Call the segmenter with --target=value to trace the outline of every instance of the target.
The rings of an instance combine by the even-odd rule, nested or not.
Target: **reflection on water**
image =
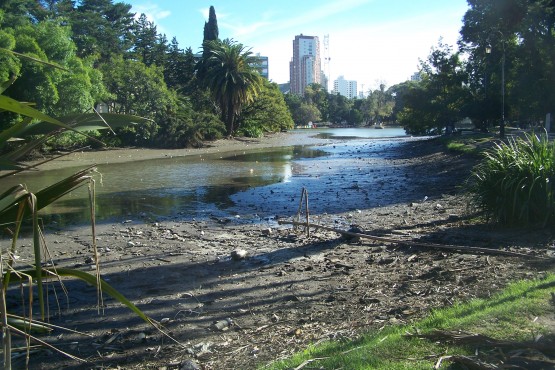
[[[96,216],[98,221],[120,218],[141,216],[146,217],[179,213],[188,218],[223,215],[226,208],[233,206],[230,196],[248,188],[289,181],[293,173],[291,162],[328,155],[325,151],[301,146],[296,146],[227,154],[226,158],[213,155],[179,157],[103,165],[98,166],[99,176],[96,176]],[[87,188],[83,187],[74,191],[54,204],[44,209],[42,213],[46,222],[53,220],[62,225],[70,223],[83,223],[90,220]],[[31,191],[37,191],[75,172],[74,168],[23,174],[9,180],[13,183],[27,183]]]
[[[223,157],[219,154],[198,156],[191,156],[99,165],[96,180],[96,217],[98,221],[142,217],[146,219],[177,214],[186,219],[229,216],[230,212],[243,212],[237,208],[237,194],[245,194],[248,189],[265,188],[274,184],[286,185],[293,181],[292,187],[304,186],[299,179],[317,178],[321,176],[335,176],[331,166],[322,162],[327,158],[344,155],[347,159],[354,155],[351,151],[358,145],[352,130],[356,130],[358,137],[372,134],[382,135],[382,131],[390,131],[389,137],[396,133],[390,129],[383,130],[367,129],[337,129],[325,132],[351,138],[347,143],[317,147],[298,146],[230,153]],[[55,221],[60,225],[85,223],[90,220],[87,186],[72,192],[54,204],[41,211],[45,222]],[[2,182],[6,187],[20,183],[28,184],[31,191],[37,191],[74,173],[79,168],[42,171],[22,174]],[[381,156],[380,145],[392,144],[390,140],[364,140],[370,151],[363,154],[365,158]],[[361,172],[357,163],[352,171]],[[340,164],[345,171],[348,162]],[[258,201],[253,199],[250,206]]]
[[[372,127],[365,127],[363,128],[324,128],[310,129],[310,131],[317,133],[317,137],[326,139],[331,138],[339,139],[340,138],[344,139],[361,138],[389,138],[406,136],[404,129],[400,127],[391,127],[379,129]]]

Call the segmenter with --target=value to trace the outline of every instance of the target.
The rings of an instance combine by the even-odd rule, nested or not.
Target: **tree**
[[[238,128],[235,123],[237,117],[241,112],[242,107],[246,104],[252,102],[258,93],[262,84],[262,78],[255,67],[257,58],[241,44],[228,39],[222,41],[214,40],[209,42],[203,46],[208,52],[207,57],[204,61],[206,70],[205,82],[214,100],[220,109],[222,120],[226,126],[226,132],[228,136],[232,136]]]
[[[322,85],[314,83],[306,87],[303,97],[304,101],[308,104],[312,104],[317,108],[321,115],[320,119],[325,121],[329,121],[329,94]]]
[[[0,46],[64,68],[55,68],[45,63],[37,63],[24,59],[20,61],[16,60],[7,52],[0,53],[0,58],[3,62],[0,67],[0,75],[4,81],[19,76],[10,88],[10,95],[21,101],[33,102],[39,108],[48,114],[59,116],[77,112],[90,111],[96,102],[107,95],[102,83],[102,76],[92,66],[92,60],[83,61],[76,54],[76,47],[70,37],[71,31],[69,26],[63,26],[54,20],[46,20],[35,24],[28,22],[18,22],[15,28],[3,27],[0,33]],[[2,115],[2,125],[9,125],[10,116]]]
[[[352,105],[352,101],[345,97],[339,94],[329,94],[329,119],[332,123],[339,124],[344,124],[349,123],[350,119],[350,112]]]
[[[190,48],[186,52],[179,48],[179,45],[175,37],[174,37],[168,47],[168,51],[165,59],[164,68],[164,79],[168,87],[183,93],[183,89],[194,77],[195,64],[194,57]]]
[[[264,79],[262,87],[260,92],[254,101],[245,107],[240,118],[240,132],[246,136],[254,137],[258,137],[267,132],[277,132],[284,130],[290,129],[295,125],[285,102],[283,95],[280,91],[278,85],[270,82]]]
[[[136,60],[142,61],[145,65],[149,66],[156,63],[158,59],[156,52],[158,40],[158,35],[156,26],[151,22],[147,20],[146,16],[143,12],[134,25],[134,35],[133,54]]]
[[[460,48],[469,55],[469,82],[474,98],[471,113],[477,116],[479,121],[491,120],[493,115],[499,123],[503,112],[509,121],[516,120],[523,122],[539,122],[555,105],[555,92],[552,87],[555,83],[555,3],[551,0],[524,1],[520,0],[468,0],[469,8],[464,17],[461,32]],[[486,54],[486,48],[491,50],[491,54]],[[480,107],[492,107],[492,111]]]
[[[168,121],[168,117],[177,112],[177,97],[174,91],[168,89],[164,81],[162,69],[156,65],[148,66],[139,61],[129,60],[124,60],[122,56],[112,58],[110,63],[105,64],[102,71],[105,77],[105,84],[112,97],[108,102],[112,112],[123,114],[133,114],[153,120],[148,124],[137,127],[129,127],[124,129],[119,136],[126,145],[157,145],[156,135]]]
[[[202,58],[198,62],[196,67],[196,71],[197,77],[200,81],[203,81],[207,73],[206,68],[207,59],[209,58],[210,51],[210,47],[211,43],[219,40],[219,32],[215,10],[213,6],[210,6],[209,13],[209,18],[207,22],[205,22],[203,34],[202,53]]]
[[[204,29],[204,33],[203,42],[207,42],[217,40],[219,39],[219,32],[215,10],[214,6],[210,6],[209,11],[209,18],[207,22],[205,22]]]
[[[440,41],[437,47],[433,48],[426,61],[421,62],[421,69],[422,81],[415,86],[408,89],[404,95],[404,108],[400,115],[400,120],[406,131],[412,134],[424,134],[448,132],[454,128],[455,122],[463,118],[464,107],[469,98],[468,91],[465,87],[466,75],[458,53],[452,51],[451,47]]]
[[[120,55],[132,48],[133,36],[134,13],[130,13],[131,5],[122,3],[113,4],[111,0],[81,0],[78,6],[72,9],[66,8],[66,14],[59,14],[60,16],[68,18],[72,29],[72,37],[78,48],[78,55],[82,57],[93,55],[100,55],[100,62],[105,62],[109,61],[112,55]]]
[[[391,118],[395,104],[395,102],[391,90],[386,90],[386,85],[382,83],[379,88],[369,93],[365,100],[366,101],[361,108],[364,119],[370,124],[379,124]]]

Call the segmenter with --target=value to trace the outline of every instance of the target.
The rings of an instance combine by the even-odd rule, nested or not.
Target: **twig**
[[[327,359],[330,357],[323,357],[321,358],[316,358],[307,360],[300,364],[298,367],[294,368],[294,370],[299,370],[303,368],[313,362]]]
[[[515,252],[478,247],[462,246],[448,245],[428,243],[420,242],[416,241],[404,240],[368,235],[369,234],[356,233],[334,228],[316,224],[307,224],[303,222],[280,220],[279,219],[278,224],[288,224],[296,226],[308,226],[334,232],[345,235],[390,243],[397,244],[403,244],[412,246],[439,249],[453,250],[462,253],[487,254],[540,259],[546,259],[543,257],[529,255]]]

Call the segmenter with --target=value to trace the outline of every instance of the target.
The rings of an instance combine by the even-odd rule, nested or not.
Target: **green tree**
[[[534,122],[542,120],[546,113],[551,111],[555,105],[555,92],[552,87],[555,82],[555,3],[551,0],[524,1],[520,0],[468,0],[469,8],[464,17],[460,45],[461,49],[469,55],[469,81],[474,97],[471,113],[478,117],[478,121],[486,121],[495,116],[499,123],[504,112],[507,121]],[[479,109],[480,106],[492,107],[493,111]],[[486,49],[491,50],[491,54],[486,54]]]
[[[239,132],[245,136],[256,137],[262,136],[266,132],[278,132],[284,130],[291,129],[294,125],[293,120],[285,102],[283,95],[280,91],[278,85],[270,82],[264,79],[262,87],[260,92],[253,102],[245,106],[240,118],[240,128]]]
[[[175,89],[183,93],[183,89],[194,77],[195,64],[194,57],[190,48],[186,52],[180,48],[176,38],[174,37],[168,47],[168,50],[164,65],[164,79],[168,87]]]
[[[329,119],[332,123],[337,124],[345,124],[349,123],[350,119],[350,111],[352,106],[352,102],[344,96],[337,94],[329,94]]]
[[[255,67],[257,58],[241,44],[228,39],[222,41],[214,40],[204,45],[208,55],[204,62],[206,70],[205,82],[222,115],[222,120],[226,126],[226,132],[228,136],[232,136],[238,128],[236,124],[236,119],[240,114],[243,106],[253,101],[257,95],[262,84],[262,78]]]
[[[142,61],[145,65],[149,66],[157,62],[156,52],[158,40],[158,36],[157,27],[152,22],[148,21],[144,12],[135,23],[134,26],[134,40],[132,53],[136,60]]]
[[[92,60],[82,61],[76,54],[76,47],[70,36],[71,32],[69,27],[60,25],[57,20],[47,20],[34,24],[30,22],[19,22],[15,28],[3,27],[0,33],[0,41],[6,49],[15,51],[46,62],[53,63],[63,68],[55,68],[45,63],[36,63],[24,60],[20,62],[14,59],[9,52],[0,52],[0,57],[4,62],[0,67],[0,74],[4,80],[14,77],[19,76],[10,88],[11,95],[18,100],[33,102],[46,113],[59,116],[77,112],[90,111],[96,102],[106,96],[106,92],[102,84],[102,75],[93,69]],[[2,115],[3,126],[11,124],[11,116]]]
[[[196,71],[197,76],[200,81],[203,81],[206,76],[207,70],[206,72],[207,67],[206,64],[209,57],[210,51],[210,45],[214,42],[219,40],[219,32],[215,10],[213,6],[210,6],[209,11],[209,18],[207,22],[205,22],[203,33],[202,54],[202,58],[197,62]]]
[[[219,32],[216,14],[214,6],[210,6],[209,11],[209,18],[207,22],[205,22],[204,29],[204,33],[203,42],[207,42],[217,40],[219,39]]]
[[[129,60],[124,60],[122,56],[112,58],[110,63],[103,65],[102,69],[107,89],[113,97],[108,103],[112,112],[123,114],[133,114],[153,120],[149,124],[126,128],[118,135],[125,145],[143,145],[150,146],[158,144],[156,136],[162,126],[168,123],[168,116],[177,111],[177,97],[174,91],[168,89],[164,81],[162,69],[156,65],[148,66],[139,61]]]
[[[422,81],[415,87],[409,89],[404,96],[404,108],[400,117],[400,122],[408,133],[415,134],[423,134],[449,132],[454,128],[454,124],[463,117],[464,107],[469,98],[468,90],[465,88],[466,74],[458,53],[453,52],[451,47],[440,41],[437,47],[433,48],[426,61],[421,62],[421,69]]]
[[[329,121],[329,94],[322,85],[318,84],[310,84],[305,90],[303,98],[306,103],[314,105],[317,108],[321,115],[321,120]]]
[[[112,55],[121,55],[132,47],[133,37],[134,13],[130,13],[131,5],[120,2],[113,4],[111,0],[80,0],[77,7],[70,8],[68,7],[64,8],[65,12],[58,15],[68,18],[72,29],[72,37],[77,46],[79,56],[84,57],[92,55],[96,55],[100,56],[99,62],[105,62],[109,61]]]

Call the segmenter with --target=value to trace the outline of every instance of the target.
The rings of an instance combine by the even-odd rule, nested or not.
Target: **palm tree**
[[[259,59],[241,44],[229,39],[222,40],[213,40],[204,44],[207,57],[204,61],[206,68],[206,74],[204,80],[214,100],[221,111],[222,119],[226,126],[227,135],[231,137],[239,127],[235,127],[236,118],[245,104],[252,102],[259,92],[262,85],[262,78],[256,68]]]

